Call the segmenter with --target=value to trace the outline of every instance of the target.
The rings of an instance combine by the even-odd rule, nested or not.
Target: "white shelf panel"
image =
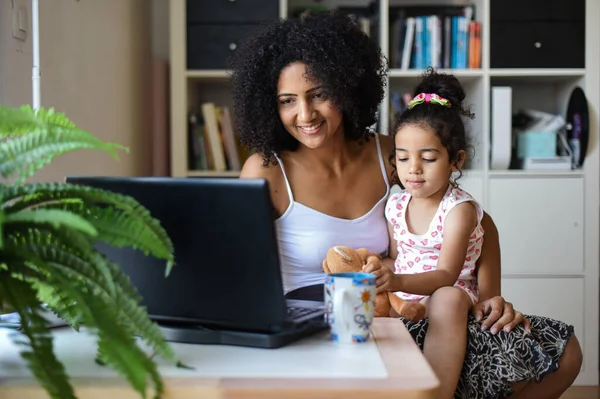
[[[579,178],[584,176],[584,172],[581,170],[490,170],[488,173],[491,178],[499,178],[530,177],[568,177]]]
[[[585,76],[585,69],[489,69],[489,75],[495,85],[504,81],[509,84],[514,83],[534,84],[561,83],[566,82],[572,84],[572,82],[576,82]]]
[[[490,76],[495,77],[522,77],[526,78],[545,77],[581,77],[585,75],[585,69],[526,69],[490,69],[489,72]]]

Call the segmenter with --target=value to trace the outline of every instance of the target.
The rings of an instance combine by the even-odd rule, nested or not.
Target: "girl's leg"
[[[434,292],[426,301],[427,313],[429,324],[425,339],[423,353],[440,381],[440,387],[437,398],[444,399],[452,398],[456,390],[465,357],[467,342],[467,325],[468,315],[472,302],[467,293],[460,288],[450,287],[443,287]]]
[[[514,384],[515,394],[510,398],[516,398],[520,399],[529,398],[550,399],[559,398],[573,383],[581,369],[583,357],[579,342],[574,334],[569,340],[559,361],[559,367],[556,371],[545,376],[540,383],[532,382],[525,382]]]

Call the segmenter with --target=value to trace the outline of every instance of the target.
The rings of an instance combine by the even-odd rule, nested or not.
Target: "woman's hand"
[[[505,301],[502,296],[496,296],[478,303],[472,308],[472,313],[476,320],[482,322],[482,330],[489,330],[494,335],[502,329],[506,332],[510,331],[522,322],[526,331],[531,332],[530,322],[524,316],[521,312],[514,310],[512,303]]]
[[[370,263],[364,266],[363,267],[363,272],[372,274],[376,276],[376,281],[377,293],[388,291],[398,291],[397,286],[398,285],[400,276],[395,274],[391,269],[386,266],[381,262],[377,262],[373,263]]]

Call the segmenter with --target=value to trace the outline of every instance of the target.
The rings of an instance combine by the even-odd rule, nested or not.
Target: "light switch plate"
[[[28,28],[28,19],[29,11],[28,7],[29,1],[27,0],[12,0],[12,36],[19,40],[26,41]]]

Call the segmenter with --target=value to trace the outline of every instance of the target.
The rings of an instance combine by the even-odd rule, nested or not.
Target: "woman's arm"
[[[484,301],[493,297],[501,295],[501,255],[498,231],[495,224],[489,215],[485,211],[481,223],[484,230],[484,235],[482,251],[481,255],[477,263],[477,273],[480,295],[480,301]]]
[[[481,223],[485,231],[483,244],[482,253],[477,263],[477,276],[480,293],[480,300],[472,309],[472,313],[477,320],[482,322],[482,329],[485,330],[489,329],[494,334],[502,329],[507,332],[511,330],[523,322],[525,330],[530,331],[530,324],[520,311],[515,311],[511,303],[504,300],[501,294],[501,255],[498,230],[492,219],[485,211]]]

